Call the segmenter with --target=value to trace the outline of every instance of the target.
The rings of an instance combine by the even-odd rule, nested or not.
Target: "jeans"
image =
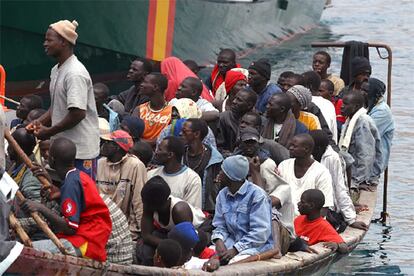
[[[48,252],[52,254],[57,254],[61,253],[59,249],[52,241],[53,240],[40,240],[38,241],[34,241],[32,242],[34,250],[35,249],[41,251]],[[60,239],[61,242],[69,255],[75,256],[78,257],[82,257],[82,255],[79,249],[73,246],[68,240],[64,239]]]

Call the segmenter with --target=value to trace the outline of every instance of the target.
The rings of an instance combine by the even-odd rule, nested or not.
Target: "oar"
[[[5,96],[1,95],[0,94],[0,98],[1,98],[10,102],[18,106],[21,104],[19,102]]]
[[[10,226],[15,230],[17,234],[20,238],[25,246],[30,247],[32,247],[32,242],[31,240],[23,228],[20,223],[12,212],[10,212],[9,219]]]
[[[50,229],[49,227],[39,215],[37,212],[32,212],[30,214],[35,221],[39,227],[58,248],[62,254],[67,254],[66,250],[60,240],[56,236]],[[20,147],[13,137],[11,136],[9,131],[5,129],[4,135],[10,145],[21,159],[29,168],[33,168],[32,162]],[[51,185],[46,178],[42,176],[38,176],[39,181],[40,181],[44,188],[49,188]],[[16,197],[22,202],[26,200],[23,194],[19,191],[16,192]]]
[[[248,257],[239,261],[232,263],[231,265],[246,263],[270,259],[276,255],[279,254],[280,251],[277,249],[272,249],[262,253]]]

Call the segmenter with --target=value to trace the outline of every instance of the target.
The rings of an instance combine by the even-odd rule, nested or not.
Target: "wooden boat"
[[[346,255],[335,253],[319,244],[312,246],[318,253],[297,252],[288,254],[279,259],[274,259],[234,265],[222,266],[216,272],[210,273],[199,270],[171,269],[132,265],[128,266],[105,263],[85,259],[62,255],[53,255],[48,253],[37,251],[31,248],[24,248],[23,252],[8,270],[6,273],[25,275],[31,274],[32,275],[91,275],[259,275],[270,274],[275,275],[279,274],[288,275],[305,275],[313,273],[319,273],[323,274],[328,271],[330,265]],[[368,205],[369,210],[360,213],[357,218],[368,225],[371,222],[375,208],[377,196],[377,192],[369,192],[361,191],[360,202]],[[354,249],[366,234],[366,231],[348,227],[341,235],[350,248]]]

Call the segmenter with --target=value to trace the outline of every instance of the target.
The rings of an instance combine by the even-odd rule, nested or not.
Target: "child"
[[[181,259],[182,254],[182,250],[180,245],[177,241],[170,239],[165,239],[161,241],[156,249],[153,260],[154,264],[154,266],[159,267],[164,267],[169,268],[173,267],[178,266]]]
[[[348,253],[348,247],[341,237],[329,223],[320,214],[322,207],[324,206],[325,200],[323,193],[319,190],[315,189],[307,189],[302,195],[299,203],[298,204],[298,209],[301,215],[296,218],[294,222],[295,231],[298,237],[306,241],[310,246],[324,241],[324,246],[340,253]]]

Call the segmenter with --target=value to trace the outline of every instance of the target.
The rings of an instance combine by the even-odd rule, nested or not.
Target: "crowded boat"
[[[394,123],[390,109],[385,100],[386,86],[382,80],[371,77],[372,69],[369,56],[357,55],[350,57],[345,78],[330,73],[331,57],[327,51],[316,51],[309,61],[310,72],[285,71],[273,79],[271,65],[267,59],[257,59],[243,69],[233,49],[221,49],[211,73],[203,79],[196,61],[169,57],[159,62],[142,58],[133,59],[126,77],[133,85],[125,91],[115,91],[103,82],[93,82],[86,68],[75,55],[78,22],[63,20],[51,24],[45,33],[44,52],[57,62],[50,72],[50,105],[46,107],[41,97],[33,94],[20,99],[15,119],[7,126],[4,111],[0,109],[0,160],[3,170],[1,183],[11,187],[0,191],[0,273],[2,261],[13,263],[25,246],[54,255],[63,254],[94,261],[129,266],[134,265],[213,272],[229,265],[271,259],[279,259],[292,252],[314,253],[313,245],[318,244],[333,253],[348,254],[352,248],[341,235],[348,228],[368,231],[369,224],[357,218],[370,207],[362,200],[361,193],[375,193],[388,164],[394,131]]]

